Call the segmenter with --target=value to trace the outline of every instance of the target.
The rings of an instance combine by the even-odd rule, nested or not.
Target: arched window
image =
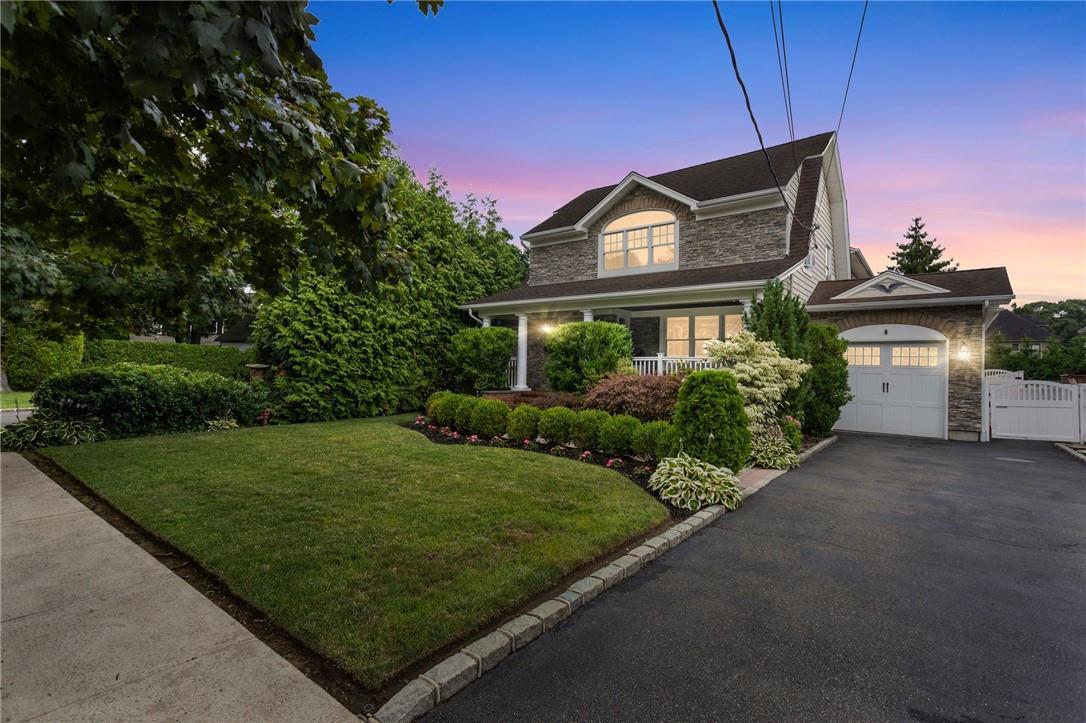
[[[676,237],[676,217],[670,212],[658,210],[632,212],[613,220],[604,227],[601,240],[600,272],[605,274],[677,268]]]

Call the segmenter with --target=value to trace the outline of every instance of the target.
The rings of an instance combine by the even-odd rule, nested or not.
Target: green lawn
[[[31,406],[30,400],[33,392],[26,391],[24,392],[0,392],[0,409],[13,409],[17,407],[24,408]]]
[[[594,465],[515,450],[433,444],[417,433],[382,420],[347,421],[153,437],[47,449],[47,454],[140,523],[191,555],[274,621],[354,673],[367,688],[376,689],[413,662],[470,633],[558,582],[565,574],[667,518],[660,503],[622,476]]]

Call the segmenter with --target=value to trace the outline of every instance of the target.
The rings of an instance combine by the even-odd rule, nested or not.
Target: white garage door
[[[944,438],[946,427],[946,364],[944,344],[916,342],[870,343],[850,343],[847,353],[849,364],[849,382],[854,399],[843,408],[836,428],[840,430]]]

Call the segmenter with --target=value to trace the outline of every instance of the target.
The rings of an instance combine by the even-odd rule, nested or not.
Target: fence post
[[[664,362],[665,352],[657,352],[656,375],[664,375]]]

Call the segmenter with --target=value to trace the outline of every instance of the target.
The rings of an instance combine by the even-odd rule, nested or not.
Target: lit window
[[[607,272],[656,268],[674,268],[676,264],[675,215],[665,211],[640,211],[623,216],[610,222],[604,229],[602,237],[602,271]]]
[[[725,338],[743,330],[742,316],[738,314],[718,315],[674,316],[666,317],[664,325],[664,350],[668,357],[707,357],[705,345],[708,341],[721,338],[722,330]]]
[[[938,348],[931,346],[918,347],[914,346],[896,346],[892,348],[891,361],[892,366],[933,367],[938,366]]]
[[[850,345],[846,351],[846,357],[847,363],[851,366],[880,366],[880,347],[876,346],[864,346]]]

